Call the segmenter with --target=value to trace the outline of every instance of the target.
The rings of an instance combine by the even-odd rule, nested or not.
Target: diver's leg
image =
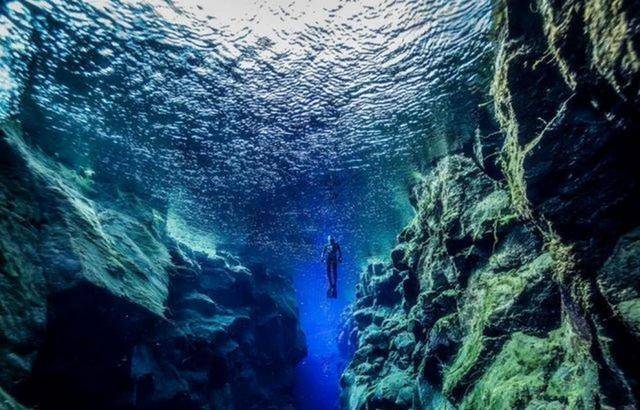
[[[327,297],[331,297],[333,285],[332,286],[332,281],[331,262],[329,258],[327,258],[326,272],[328,283]]]
[[[337,261],[334,260],[332,266],[332,280],[334,288],[336,287],[337,283]]]
[[[332,288],[333,290],[332,295],[334,298],[337,297],[337,260],[332,261]]]

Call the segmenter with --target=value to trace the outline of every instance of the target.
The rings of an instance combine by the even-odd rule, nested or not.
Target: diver
[[[326,260],[327,266],[327,276],[329,284],[329,288],[327,292],[327,298],[337,298],[337,272],[338,264],[342,262],[342,253],[339,245],[330,234],[327,238],[327,243],[323,248],[321,260]]]

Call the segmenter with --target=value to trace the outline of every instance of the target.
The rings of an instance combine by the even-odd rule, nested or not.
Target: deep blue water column
[[[297,408],[307,410],[339,409],[339,379],[348,358],[341,356],[338,347],[338,339],[341,328],[341,314],[354,297],[355,280],[358,267],[346,254],[345,262],[339,266],[338,285],[338,299],[330,299],[326,298],[327,284],[325,264],[319,260],[310,261],[308,265],[299,267],[294,281],[299,305],[301,326],[307,338],[308,356],[297,368],[296,389]]]

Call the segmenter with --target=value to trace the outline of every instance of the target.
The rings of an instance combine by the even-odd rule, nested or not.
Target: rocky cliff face
[[[495,17],[498,35],[492,92],[494,111],[501,133],[479,140],[470,154],[446,157],[414,187],[415,220],[400,234],[389,264],[376,264],[363,271],[353,311],[352,338],[358,346],[353,360],[343,376],[345,408],[466,408],[470,409],[553,408],[636,408],[640,399],[640,356],[635,348],[640,340],[638,207],[640,203],[638,149],[640,59],[640,9],[634,1],[564,0],[497,1]]]
[[[76,173],[25,141],[17,124],[7,123],[2,126],[0,150],[0,408],[20,409],[24,406],[45,409],[164,409],[291,408],[292,370],[305,353],[304,339],[299,329],[293,290],[288,279],[257,266],[249,270],[229,255],[206,255],[192,250],[166,236],[164,215],[134,194],[104,182],[93,182],[91,172]]]

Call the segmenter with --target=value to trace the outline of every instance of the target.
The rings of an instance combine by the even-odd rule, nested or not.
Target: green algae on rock
[[[611,255],[607,260],[599,273],[597,283],[602,293],[614,312],[621,317],[637,336],[640,336],[640,291],[636,285],[640,282],[640,229],[637,228],[620,238]]]
[[[564,2],[537,0],[522,2],[496,1],[497,48],[491,92],[495,115],[502,132],[493,136],[501,150],[484,155],[497,155],[501,175],[487,175],[486,170],[460,155],[445,157],[417,183],[414,194],[416,217],[400,235],[389,264],[377,268],[378,275],[363,273],[354,308],[354,333],[358,347],[343,377],[345,407],[352,409],[377,408],[442,408],[453,406],[467,409],[556,408],[636,408],[639,400],[638,310],[637,239],[640,170],[633,153],[638,153],[639,105],[638,40],[640,11],[632,1],[573,0]],[[389,341],[402,332],[413,333],[412,352],[402,351]],[[392,289],[395,294],[384,302],[371,288]],[[399,393],[412,387],[414,399],[398,401]],[[397,382],[382,390],[374,387],[393,375]],[[389,280],[393,277],[403,278],[400,286]]]
[[[0,388],[0,408],[4,410],[24,410],[25,408],[14,400],[11,396],[7,394],[4,390]]]
[[[598,389],[597,374],[597,365],[590,359],[587,344],[571,333],[570,326],[565,325],[549,333],[547,337],[541,338],[523,333],[515,333],[461,404],[460,409],[496,409],[519,408],[547,409],[578,408],[594,408]]]
[[[416,189],[418,204],[416,218],[410,226],[413,233],[400,239],[405,258],[392,265],[375,265],[363,274],[354,311],[359,347],[344,377],[345,397],[350,409],[394,405],[403,408],[423,408],[426,404],[420,393],[426,384],[442,390],[449,400],[440,400],[444,407],[460,400],[513,334],[521,332],[542,336],[560,325],[560,295],[553,281],[550,255],[541,249],[542,245],[533,233],[512,217],[507,195],[470,160],[460,156],[444,158]],[[418,297],[406,298],[414,292]],[[385,383],[382,390],[378,383]]]

